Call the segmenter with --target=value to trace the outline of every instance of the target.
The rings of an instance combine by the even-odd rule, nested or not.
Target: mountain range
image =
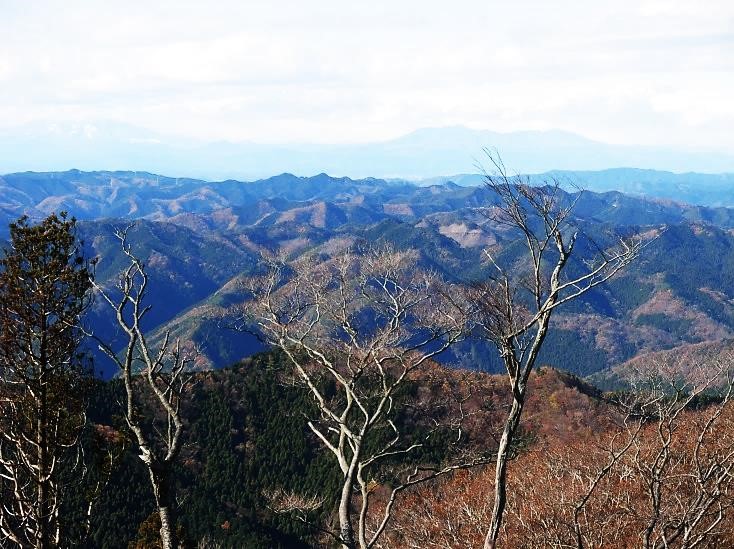
[[[215,142],[202,140],[174,138],[147,130],[116,123],[96,123],[28,127],[0,132],[0,173],[32,169],[38,171],[61,170],[71,166],[85,170],[108,168],[146,170],[174,175],[212,179],[243,178],[248,179],[268,177],[284,171],[303,176],[323,171],[340,176],[415,179],[476,171],[476,164],[486,164],[484,147],[500,151],[508,167],[515,170],[532,173],[554,170],[600,170],[622,166],[683,172],[698,171],[709,173],[734,172],[734,154],[727,152],[682,150],[663,147],[620,145],[598,142],[573,133],[558,130],[513,132],[505,133],[461,127],[424,128],[396,138],[373,142],[345,144],[267,144],[252,142]]]
[[[539,184],[549,181],[556,181],[564,188],[570,191],[582,189],[598,192],[618,191],[636,196],[660,199],[666,199],[683,203],[710,206],[734,206],[734,173],[711,174],[691,172],[679,173],[648,169],[626,168],[612,168],[597,171],[552,170],[544,173],[527,175],[528,181]],[[469,174],[428,178],[417,182],[423,185],[441,184],[450,181],[463,186],[478,186],[484,183],[484,174]]]
[[[89,257],[99,257],[97,279],[111,285],[124,264],[113,231],[136,221],[128,236],[135,252],[147,263],[151,278],[151,311],[146,328],[154,341],[166,331],[204,348],[200,367],[223,367],[262,348],[257,338],[227,329],[227,307],[246,298],[240,281],[255,270],[261,253],[279,251],[294,261],[304,253],[320,253],[326,258],[357,242],[387,242],[397,248],[417,249],[421,266],[437,271],[450,280],[469,282],[482,279],[489,273],[481,251],[490,246],[500,259],[518,253],[512,236],[485,213],[498,199],[483,186],[462,186],[450,181],[423,185],[370,178],[358,180],[321,175],[305,178],[287,174],[250,183],[227,181],[215,183],[136,172],[69,172],[8,174],[0,179],[0,227],[24,213],[38,219],[53,211],[66,210],[78,218]],[[674,201],[607,192],[584,191],[579,198],[574,191],[559,195],[569,203],[576,199],[573,223],[587,234],[601,238],[608,234],[639,232],[658,235],[641,258],[613,282],[558,311],[542,360],[582,376],[597,376],[647,352],[724,344],[734,337],[734,208],[693,206]],[[468,368],[497,371],[500,362],[487,345],[469,339],[444,360]],[[97,303],[88,320],[99,335],[114,342],[117,330],[102,303]],[[96,363],[105,376],[114,372],[102,357]],[[578,262],[594,251],[579,248]]]
[[[460,207],[464,200],[476,200],[477,188],[483,186],[484,176],[476,174],[429,178],[415,182],[398,179],[366,179],[334,178],[323,173],[310,177],[298,177],[288,173],[252,182],[229,180],[213,182],[189,178],[166,177],[146,172],[121,171],[82,172],[77,169],[64,172],[24,172],[0,175],[0,236],[9,222],[22,214],[38,219],[54,211],[67,210],[80,219],[113,218],[167,220],[179,215],[210,213],[267,199],[275,210],[291,207],[293,202],[325,201],[351,204],[350,214],[371,217],[397,211],[401,204],[409,204],[415,214],[439,211],[451,207]],[[734,206],[734,174],[677,174],[651,170],[613,169],[597,172],[557,171],[527,176],[532,184],[556,181],[568,191],[583,189],[600,193],[618,191],[639,197],[638,203],[651,212],[661,208],[680,219],[703,220],[721,219],[723,224],[731,214],[723,206]]]

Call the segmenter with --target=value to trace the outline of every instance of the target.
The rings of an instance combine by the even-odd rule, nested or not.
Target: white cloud
[[[0,128],[28,124],[122,122],[163,133],[212,140],[349,142],[388,138],[419,127],[460,124],[503,131],[559,128],[614,142],[691,145],[734,152],[732,96],[734,89],[734,5],[729,1],[623,1],[612,3],[523,1],[512,3],[485,0],[340,2],[335,0],[251,2],[73,2],[0,0]]]

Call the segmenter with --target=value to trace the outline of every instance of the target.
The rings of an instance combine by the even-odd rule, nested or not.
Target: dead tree
[[[436,466],[414,465],[391,476],[391,484],[378,521],[370,516],[373,493],[381,484],[381,466],[410,458],[424,445],[432,430],[417,438],[403,430],[395,417],[402,408],[400,393],[430,361],[464,335],[464,305],[455,301],[462,294],[453,291],[434,274],[423,272],[416,265],[414,252],[370,249],[363,253],[348,252],[335,258],[307,258],[293,264],[271,261],[267,274],[252,284],[253,299],[246,304],[242,319],[246,325],[253,326],[266,341],[283,352],[293,369],[294,377],[311,393],[319,417],[308,418],[308,426],[326,450],[333,454],[343,478],[338,498],[338,532],[330,532],[342,547],[367,549],[374,546],[385,530],[398,495],[407,488],[453,470],[479,462],[480,457],[464,455],[459,459]],[[460,420],[452,426],[460,439]]]
[[[648,431],[635,438],[633,448],[625,461],[643,490],[645,504],[637,515],[644,517],[641,526],[641,546],[645,549],[676,547],[687,549],[716,543],[724,519],[734,506],[731,490],[734,486],[734,411],[731,406],[734,389],[732,374],[732,356],[709,360],[696,368],[700,373],[699,379],[683,378],[665,363],[657,363],[651,373],[649,368],[633,385],[636,392],[648,396],[646,406],[641,410],[650,420]],[[698,410],[690,409],[711,388],[714,401]],[[729,542],[734,531],[729,527]]]
[[[487,152],[494,171],[485,173],[485,186],[498,197],[498,205],[490,209],[491,219],[516,234],[525,247],[522,264],[503,265],[488,249],[485,254],[494,274],[486,283],[475,286],[474,297],[478,310],[476,316],[479,333],[495,345],[505,366],[512,393],[512,400],[497,451],[493,514],[485,542],[485,549],[494,548],[499,534],[506,502],[507,465],[524,406],[528,381],[546,337],[551,317],[557,308],[605,282],[633,261],[642,251],[645,242],[638,238],[619,238],[613,246],[599,247],[595,257],[577,263],[579,269],[569,276],[569,261],[573,257],[580,232],[573,227],[571,216],[576,201],[564,206],[558,182],[543,186],[531,186],[523,176],[510,176],[499,158]]]
[[[538,452],[519,466],[514,479],[518,486],[510,512],[514,520],[507,526],[514,544],[521,540],[529,547],[551,547],[581,549],[639,546],[644,549],[715,547],[731,546],[734,539],[733,511],[734,463],[734,412],[731,403],[734,386],[731,374],[731,356],[710,359],[695,365],[696,378],[683,379],[677,369],[660,360],[645,362],[633,381],[631,391],[613,397],[614,408],[621,419],[619,425],[600,437],[600,444],[588,440],[571,447],[557,447]]]
[[[142,322],[152,306],[144,304],[149,282],[144,263],[133,252],[127,240],[127,229],[115,232],[130,265],[120,274],[116,289],[107,289],[95,281],[95,290],[112,309],[126,341],[123,350],[117,353],[109,343],[97,339],[100,348],[117,366],[125,388],[124,419],[140,452],[139,456],[147,468],[161,526],[160,533],[163,549],[174,549],[178,547],[176,524],[177,504],[173,471],[181,453],[185,428],[181,408],[190,387],[191,377],[186,371],[194,359],[194,354],[182,348],[179,341],[171,342],[167,332],[156,349],[143,334]]]
[[[90,302],[90,287],[88,265],[82,255],[75,231],[75,220],[53,214],[37,226],[30,226],[25,217],[10,225],[11,243],[0,263],[0,546],[9,541],[20,547],[50,548],[68,543],[68,534],[60,510],[68,489],[80,485],[84,470],[81,436],[86,423],[86,402],[90,386],[91,372],[79,348],[81,342],[80,319]]]

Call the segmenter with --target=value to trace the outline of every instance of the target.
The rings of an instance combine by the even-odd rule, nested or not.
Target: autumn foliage
[[[734,411],[726,393],[710,401],[700,401],[693,392],[675,394],[655,392],[634,395],[635,401],[583,394],[559,373],[545,369],[546,375],[536,376],[526,424],[532,443],[509,464],[507,516],[500,537],[501,547],[615,548],[626,547],[734,547],[734,496],[731,492],[734,467]],[[476,471],[462,471],[438,484],[422,487],[407,494],[382,547],[458,548],[482,546],[492,508],[484,495],[493,491],[494,473],[491,467]]]

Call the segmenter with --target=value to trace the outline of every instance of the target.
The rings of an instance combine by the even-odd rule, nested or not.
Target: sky
[[[734,153],[734,1],[587,1],[402,0],[186,1],[0,1],[0,132],[41,132],[81,126],[91,135],[107,124],[124,124],[154,133],[192,140],[274,143],[360,143],[390,139],[420,128],[458,125],[503,132],[560,129],[608,143],[670,146]]]

